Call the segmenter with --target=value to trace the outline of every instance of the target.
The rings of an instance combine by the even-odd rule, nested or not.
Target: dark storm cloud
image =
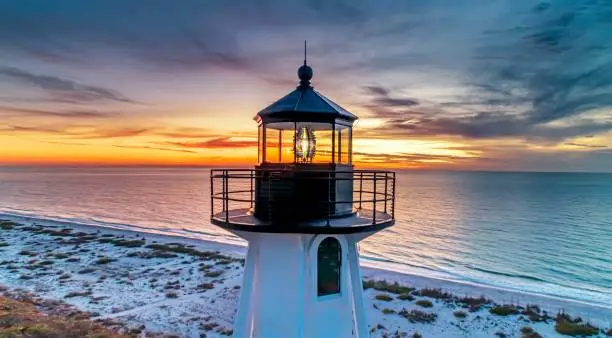
[[[120,93],[114,90],[103,87],[81,84],[75,81],[61,78],[54,76],[35,74],[13,67],[0,67],[0,78],[4,77],[10,80],[18,81],[47,91],[53,97],[70,102],[112,101],[123,102],[129,102],[134,102]]]

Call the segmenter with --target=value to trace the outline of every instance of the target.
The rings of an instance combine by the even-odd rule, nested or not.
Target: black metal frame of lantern
[[[314,90],[309,82],[313,71],[305,65],[298,70],[300,85],[292,92],[258,113],[255,119],[258,124],[258,165],[253,169],[211,169],[211,222],[226,229],[265,232],[326,233],[346,233],[379,230],[394,224],[395,194],[395,173],[390,171],[372,170],[354,170],[352,163],[352,126],[357,117]]]

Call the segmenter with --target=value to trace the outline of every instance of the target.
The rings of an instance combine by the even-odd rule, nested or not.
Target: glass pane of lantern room
[[[273,129],[271,125],[266,124],[264,129],[265,131],[265,163],[281,163],[282,158],[278,155],[281,155],[280,148],[280,142],[281,131],[278,129]]]
[[[277,123],[266,123],[266,163],[280,163],[289,164],[294,162],[294,143],[293,143],[295,131],[295,123],[291,122],[281,122]]]
[[[345,164],[351,164],[350,157],[350,145],[351,127],[340,126],[342,127],[338,129],[338,163]]]

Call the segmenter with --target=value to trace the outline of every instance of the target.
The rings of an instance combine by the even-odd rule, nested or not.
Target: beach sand
[[[244,247],[186,238],[15,217],[1,217],[11,222],[0,222],[0,284],[7,288],[6,294],[15,296],[27,293],[42,299],[61,300],[64,306],[69,305],[76,310],[89,312],[94,320],[113,328],[146,336],[162,333],[185,337],[222,337],[230,335],[239,297],[245,251]],[[597,307],[582,303],[485,287],[452,281],[440,280],[383,270],[384,264],[363,266],[368,320],[372,337],[418,337],[417,333],[424,337],[528,337],[520,330],[527,326],[544,337],[567,337],[556,332],[554,318],[559,311],[583,318],[581,324],[588,322],[599,328],[597,336],[602,337],[612,326],[612,308]],[[477,298],[482,296],[491,302],[483,305]],[[537,304],[539,313],[534,307],[527,308],[527,304]],[[283,301],[271,298],[270,303]]]

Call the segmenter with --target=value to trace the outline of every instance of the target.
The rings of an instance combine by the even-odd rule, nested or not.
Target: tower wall
[[[365,313],[363,292],[356,243],[367,235],[363,234],[347,235],[275,234],[243,232],[234,232],[249,241],[249,246],[239,306],[234,325],[234,337],[280,338],[333,337],[369,337]],[[322,240],[330,236],[336,238],[340,242],[342,262],[340,272],[340,294],[318,296],[317,287],[317,250]]]

